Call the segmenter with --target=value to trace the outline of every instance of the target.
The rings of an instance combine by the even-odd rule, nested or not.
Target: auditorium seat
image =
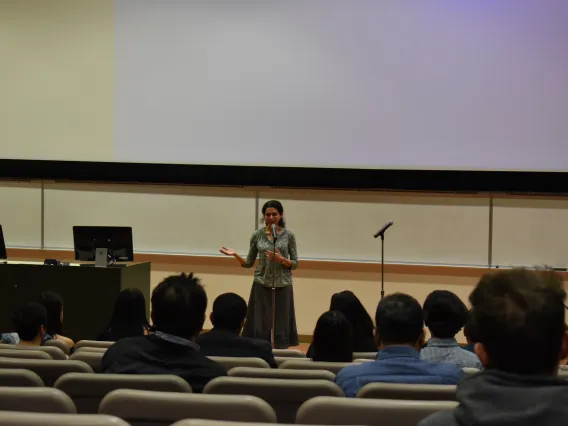
[[[297,361],[305,361],[303,362],[311,361],[311,359],[309,358],[297,358],[285,357],[281,357],[275,356],[274,359],[275,357],[276,364],[280,367],[284,362],[292,360]]]
[[[270,368],[269,364],[264,360],[260,358],[250,357],[228,357],[208,356],[208,358],[216,362],[224,367],[228,370],[237,367],[243,367],[266,368]]]
[[[40,351],[45,352],[49,354],[53,360],[67,360],[67,357],[64,352],[60,349],[56,347],[50,346],[23,346],[7,344],[0,344],[0,349],[17,350],[27,350]]]
[[[145,375],[123,374],[107,374],[69,373],[60,377],[53,387],[62,391],[71,397],[75,404],[79,413],[97,413],[99,408],[100,403],[105,396],[113,390],[122,389],[132,389],[170,392],[191,393],[192,389],[186,381],[175,375]]]
[[[286,369],[297,369],[320,370],[325,370],[330,371],[336,374],[342,369],[347,366],[352,365],[352,363],[329,362],[309,361],[288,360],[280,365],[279,368]]]
[[[45,387],[43,380],[35,373],[29,370],[21,369],[0,369],[0,387],[12,386],[13,387]]]
[[[112,415],[122,418],[133,426],[167,426],[177,421],[190,418],[195,418],[243,422],[276,423],[276,415],[268,403],[257,397],[246,395],[212,395],[146,391],[121,389],[109,393],[100,404],[99,413]]]
[[[241,422],[222,421],[216,420],[192,419],[185,419],[187,420],[182,420],[175,423],[171,426],[275,426],[270,423],[263,423]],[[301,426],[300,424],[296,426]]]
[[[70,360],[63,362],[64,361],[44,360],[27,359],[5,358],[0,358],[0,369],[8,368],[11,369],[17,368],[22,369],[26,369],[35,372],[43,381],[46,386],[53,386],[57,379],[64,374],[74,372],[93,373],[92,367],[81,361],[74,361]]]
[[[323,370],[301,370],[256,368],[244,367],[237,367],[232,369],[228,372],[229,376],[236,377],[263,378],[291,379],[318,380],[328,380],[333,382],[335,379],[335,374],[329,371]]]
[[[77,349],[73,352],[75,353],[82,352],[87,352],[102,353],[104,354],[107,350],[109,348],[102,348],[86,347],[84,346]]]
[[[65,355],[69,356],[70,354],[70,349],[68,345],[62,341],[54,339],[52,339],[43,343],[43,346],[47,346],[56,347],[60,349]]]
[[[475,368],[462,368],[462,372],[463,371],[468,375],[470,375],[475,374],[480,372],[482,370]]]
[[[104,352],[98,352],[80,351],[76,352],[70,356],[70,360],[75,360],[84,362],[90,366],[93,370],[96,373],[100,372],[102,359],[104,355]]]
[[[75,351],[79,350],[79,349],[84,347],[99,348],[107,348],[116,342],[106,341],[82,340],[78,342],[77,342],[74,347]]]
[[[17,411],[28,412],[51,413],[68,413],[72,414],[76,413],[76,408],[71,398],[59,390],[51,388],[41,387],[0,387],[0,411]]]
[[[275,357],[299,358],[306,358],[306,356],[302,351],[293,349],[273,349],[272,352]]]
[[[344,425],[393,426],[416,426],[419,421],[433,413],[440,411],[453,409],[457,406],[457,402],[447,401],[418,401],[396,400],[375,400],[351,398],[316,397],[303,404],[298,411],[296,423],[300,424],[323,425]]]
[[[49,413],[32,413],[18,412],[0,411],[0,426],[35,426],[39,425],[46,426],[130,426],[126,422],[114,416],[102,415],[53,414]]]
[[[217,377],[208,383],[204,389],[204,394],[241,395],[251,395],[259,397],[270,404],[275,411],[279,423],[294,423],[297,410],[305,401],[316,396],[330,396],[341,397],[345,394],[336,384],[328,380],[306,380],[251,378],[233,377]]]
[[[374,360],[372,361],[376,360],[376,359],[378,352],[354,352],[353,355],[353,359],[356,360],[361,359]]]
[[[12,358],[29,359],[34,359],[53,360],[53,358],[47,353],[43,351],[35,350],[0,349],[0,357]]]
[[[456,401],[456,385],[417,384],[410,384],[388,383],[375,382],[365,385],[357,394],[357,398],[381,399],[410,400],[450,401]]]

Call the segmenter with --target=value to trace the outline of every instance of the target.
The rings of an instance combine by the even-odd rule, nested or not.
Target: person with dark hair
[[[191,274],[181,274],[166,278],[153,290],[151,301],[152,307],[151,316],[155,330],[153,334],[122,339],[115,343],[106,351],[101,364],[101,373],[138,374],[172,374],[180,376],[190,384],[194,392],[201,393],[206,384],[215,377],[226,375],[226,369],[204,356],[195,341],[203,326],[207,301],[207,296],[198,279]]]
[[[337,374],[336,382],[344,391],[347,397],[355,397],[358,391],[366,384],[376,382],[381,382],[415,384],[456,384],[464,377],[464,373],[458,366],[449,364],[431,363],[420,359],[418,350],[422,345],[424,337],[424,326],[422,309],[417,300],[407,294],[395,293],[384,298],[378,305],[375,316],[377,340],[379,344],[379,351],[376,361],[346,367]]]
[[[565,328],[565,292],[562,278],[551,271],[531,271],[523,269],[513,269],[484,275],[470,296],[473,317],[479,334],[479,340],[475,345],[475,350],[484,366],[484,371],[470,376],[458,386],[457,394],[458,406],[455,410],[435,414],[419,422],[421,426],[495,425],[510,426],[540,425],[555,426],[565,425],[568,419],[568,381],[557,377],[558,361],[568,354],[568,335]]]
[[[141,291],[134,288],[128,288],[121,291],[116,301],[110,322],[98,339],[102,341],[117,341],[124,338],[130,337],[141,336],[149,333],[150,327],[146,315],[146,301]]]
[[[479,342],[479,337],[472,310],[468,311],[468,319],[464,327],[464,335],[466,339],[467,343],[463,348],[470,352],[475,353],[474,349],[475,343]]]
[[[225,247],[220,248],[220,252],[228,256],[232,256],[245,268],[252,268],[258,256],[259,262],[254,274],[254,280],[249,299],[246,323],[243,332],[243,336],[258,338],[271,341],[272,319],[272,286],[276,286],[275,307],[274,347],[280,349],[299,345],[295,314],[292,280],[292,271],[298,267],[298,256],[295,236],[286,226],[284,218],[284,210],[282,204],[276,200],[270,200],[263,205],[262,212],[264,226],[253,233],[250,242],[250,249],[246,258],[241,257],[235,250]],[[274,250],[274,233],[276,233],[276,250]]]
[[[44,291],[40,296],[40,303],[45,307],[47,314],[47,333],[54,339],[64,342],[70,348],[74,348],[74,342],[69,338],[62,335],[64,313],[62,296],[52,291]]]
[[[466,306],[456,294],[446,290],[436,290],[428,295],[423,305],[423,309],[425,324],[431,334],[431,338],[425,347],[420,351],[420,358],[427,361],[455,364],[463,368],[474,368],[481,369],[482,367],[480,360],[475,354],[465,350],[456,341],[455,336],[464,326],[468,317],[468,311]]]
[[[378,348],[376,342],[373,321],[358,297],[351,291],[343,291],[332,295],[329,311],[338,311],[342,313],[350,323],[353,329],[352,352],[377,352]],[[307,352],[307,357],[313,358],[313,347],[310,345]]]
[[[13,316],[13,324],[17,334],[18,338],[17,344],[23,346],[39,346],[45,341],[47,320],[47,316],[46,309],[41,304],[34,302],[29,302],[19,307],[15,312]]]
[[[353,362],[353,334],[352,325],[342,313],[338,311],[329,311],[324,313],[319,317],[314,330],[311,348],[312,348],[312,354],[311,358],[315,361],[338,362]]]
[[[234,293],[226,293],[217,297],[213,304],[213,310],[209,317],[213,325],[213,329],[199,335],[196,342],[200,347],[203,354],[207,356],[250,357],[255,357],[263,359],[273,368],[277,368],[270,343],[264,340],[244,337],[239,336],[244,325],[247,312],[247,308],[246,301],[240,296]]]

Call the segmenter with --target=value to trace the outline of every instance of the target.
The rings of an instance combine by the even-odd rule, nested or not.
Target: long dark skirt
[[[251,290],[248,306],[246,323],[243,332],[243,336],[258,338],[271,341],[272,309],[272,288],[263,286],[257,283],[253,283]],[[284,349],[299,344],[294,307],[293,286],[289,286],[276,288],[275,348],[279,349]]]

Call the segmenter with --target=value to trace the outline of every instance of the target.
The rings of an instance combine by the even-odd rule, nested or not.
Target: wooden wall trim
[[[385,272],[391,274],[426,275],[465,277],[479,277],[490,270],[485,267],[471,267],[410,264],[385,264]],[[150,262],[165,265],[195,265],[211,267],[236,267],[235,260],[228,257],[216,256],[181,255],[136,253],[134,258],[138,262]],[[370,262],[342,261],[312,260],[300,260],[302,270],[321,271],[332,271],[366,273],[379,273],[381,269],[380,263]],[[41,261],[47,258],[57,259],[67,261],[72,261],[74,257],[73,251],[67,250],[47,250],[37,249],[7,248],[8,259],[19,260],[30,260]]]

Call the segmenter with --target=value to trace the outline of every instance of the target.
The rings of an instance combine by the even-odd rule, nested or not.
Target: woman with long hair
[[[272,200],[265,203],[262,208],[263,222],[264,226],[254,232],[250,240],[250,249],[246,258],[241,257],[235,250],[225,247],[220,248],[220,252],[228,256],[232,256],[245,268],[253,267],[258,256],[260,262],[256,268],[248,306],[246,323],[243,332],[243,336],[259,338],[271,341],[272,317],[272,286],[275,285],[275,307],[274,348],[286,348],[299,345],[296,325],[292,281],[292,271],[298,267],[298,259],[295,235],[286,226],[284,218],[284,210],[282,204],[276,200]],[[274,233],[276,233],[276,250],[274,250]]]
[[[313,335],[312,343],[313,361],[338,362],[353,362],[353,332],[351,324],[341,312],[337,311],[327,311],[321,315],[316,324]]]
[[[114,307],[113,313],[110,322],[98,339],[102,341],[117,341],[121,339],[130,337],[141,336],[148,333],[150,328],[146,314],[146,301],[144,296],[140,290],[133,288],[129,288],[120,292]]]
[[[351,291],[343,291],[332,295],[330,306],[330,311],[339,311],[344,315],[351,325],[353,330],[353,352],[377,352],[378,348],[375,337],[373,321],[364,306],[355,294]],[[311,358],[313,354],[313,348],[311,344],[306,355]]]
[[[47,322],[46,333],[54,339],[56,340],[63,341],[69,348],[73,348],[74,342],[69,338],[62,335],[64,314],[63,303],[62,297],[58,294],[52,291],[44,291],[40,296],[40,303],[45,307],[47,314]]]

